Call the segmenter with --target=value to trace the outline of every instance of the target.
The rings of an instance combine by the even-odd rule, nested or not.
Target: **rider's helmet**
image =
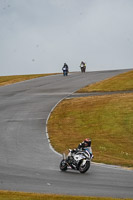
[[[84,143],[86,147],[90,147],[91,145],[91,140],[88,138],[87,137],[84,141]]]

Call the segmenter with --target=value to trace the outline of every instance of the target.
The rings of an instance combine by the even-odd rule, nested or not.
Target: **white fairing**
[[[84,158],[84,156],[80,155],[74,155],[75,162],[76,161],[78,161]]]

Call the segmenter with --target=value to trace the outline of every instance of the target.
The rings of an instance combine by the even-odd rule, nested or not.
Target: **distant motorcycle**
[[[71,149],[69,149],[69,152],[67,158],[65,158],[65,154],[63,154],[63,158],[60,163],[60,169],[61,171],[65,171],[70,168],[70,169],[77,170],[81,173],[84,173],[90,168],[91,158],[90,154],[87,148],[81,151],[79,151],[73,154]]]

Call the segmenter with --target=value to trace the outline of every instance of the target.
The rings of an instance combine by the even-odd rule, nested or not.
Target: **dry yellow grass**
[[[4,191],[0,191],[0,200],[133,200],[131,199],[120,199],[116,198],[100,197],[81,197],[77,196],[61,195],[45,194],[32,193],[16,192]]]
[[[75,148],[84,138],[89,137],[92,139],[92,145],[94,156],[95,156],[94,161],[99,162],[124,166],[133,167],[133,104],[133,93],[129,94],[120,94],[103,96],[74,98],[75,99],[64,100],[56,107],[49,119],[48,124],[48,130],[51,142],[53,146],[57,151],[61,153],[66,152],[70,148]]]
[[[133,90],[133,70],[125,73],[123,73],[122,74],[112,77],[113,78],[109,78],[100,82],[94,83],[96,84],[91,84],[83,88],[82,88],[76,92],[82,93],[93,92],[97,92],[114,91],[120,91],[125,90],[123,91],[129,90]]]
[[[12,84],[14,83],[23,81],[36,78],[43,77],[44,76],[55,75],[58,73],[51,73],[47,74],[34,74],[24,75],[20,75],[6,76],[0,76],[0,86],[2,86]]]

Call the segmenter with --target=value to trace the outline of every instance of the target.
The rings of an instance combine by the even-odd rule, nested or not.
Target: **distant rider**
[[[86,70],[86,66],[85,62],[82,61],[80,65],[81,71],[81,72],[85,72]]]
[[[63,72],[63,75],[66,76],[68,75],[68,66],[65,62],[62,68]]]
[[[91,145],[91,139],[87,138],[83,141],[83,142],[79,144],[77,148],[72,150],[71,153],[71,154],[75,153],[74,154],[78,152],[79,151],[85,150],[87,148],[90,154],[91,160],[93,157]],[[73,155],[68,155],[68,159],[69,161],[69,157]]]

